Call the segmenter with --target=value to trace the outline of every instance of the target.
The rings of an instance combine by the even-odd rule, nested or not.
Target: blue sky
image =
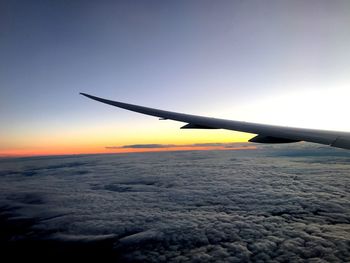
[[[50,148],[51,140],[71,142],[84,137],[90,143],[93,134],[97,135],[108,134],[109,144],[120,145],[127,143],[151,142],[152,134],[171,133],[160,143],[172,143],[180,140],[171,137],[188,136],[187,142],[195,133],[182,134],[175,128],[178,124],[165,125],[148,118],[93,103],[78,95],[81,91],[98,96],[172,110],[204,115],[269,123],[320,128],[350,130],[350,125],[343,122],[349,109],[347,103],[350,87],[350,1],[1,1],[0,6],[0,95],[1,151],[34,148],[33,140]],[[127,136],[135,130],[140,131],[137,136]],[[220,142],[220,134],[212,134],[213,138]],[[121,136],[112,136],[113,130]],[[139,130],[145,127],[144,134]],[[79,145],[84,145],[83,138]]]

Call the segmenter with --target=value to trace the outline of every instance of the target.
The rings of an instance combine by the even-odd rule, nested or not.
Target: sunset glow
[[[59,136],[37,137],[33,136],[30,140],[16,141],[12,144],[7,143],[9,148],[0,149],[0,156],[22,156],[53,155],[76,154],[103,153],[122,153],[135,152],[158,151],[197,150],[225,150],[229,149],[222,146],[218,147],[214,146],[206,147],[194,147],[192,146],[184,147],[184,145],[190,145],[198,143],[235,143],[246,142],[252,135],[241,133],[221,130],[215,131],[185,131],[176,129],[172,132],[166,129],[162,134],[150,131],[143,133],[143,136],[138,136],[131,131],[128,135],[127,130],[120,133],[113,133],[113,129],[103,133],[89,134],[85,137],[83,133],[70,136]],[[108,147],[121,147],[130,144],[171,144],[180,146],[175,147],[148,149],[108,149]],[[244,148],[242,149],[253,149],[256,147]]]

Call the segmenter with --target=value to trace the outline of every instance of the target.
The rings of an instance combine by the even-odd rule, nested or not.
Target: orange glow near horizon
[[[39,132],[27,130],[25,136],[21,133],[13,133],[5,140],[0,138],[0,157],[7,157],[38,156],[53,155],[94,154],[119,153],[162,151],[204,150],[231,150],[221,146],[192,146],[196,144],[221,143],[238,143],[247,142],[253,135],[224,130],[194,130],[178,131],[178,124],[167,123],[171,125],[149,126],[138,124],[127,127],[113,126],[85,127],[74,127],[70,130],[47,130],[43,129]],[[126,145],[133,145],[135,144],[153,144],[170,145],[175,147],[147,148],[122,148]],[[114,149],[108,149],[105,147],[114,147]]]
[[[186,146],[181,145],[181,146],[162,147],[148,148],[114,148],[116,149],[96,148],[92,147],[78,150],[73,148],[74,149],[59,149],[49,150],[45,149],[39,150],[24,150],[0,151],[0,157],[19,157],[42,156],[67,155],[94,154],[102,154],[125,153],[131,153],[154,152],[179,151],[197,151],[220,150],[254,150],[258,147],[252,145],[250,146],[243,146],[239,145],[236,147],[214,146]]]

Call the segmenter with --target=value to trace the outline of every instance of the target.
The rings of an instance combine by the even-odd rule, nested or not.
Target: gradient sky
[[[77,93],[84,92],[107,98],[169,110],[224,118],[292,126],[350,131],[350,124],[348,120],[350,89],[350,1],[157,1],[12,1],[0,1],[0,155],[21,154],[47,154],[109,152],[105,147],[147,143],[182,144],[246,141],[251,135],[227,131],[187,131],[179,130],[181,123],[165,121],[121,110],[86,99]]]

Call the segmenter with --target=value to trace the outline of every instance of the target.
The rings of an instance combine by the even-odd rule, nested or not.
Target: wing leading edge
[[[97,101],[124,109],[164,119],[179,121],[187,124],[180,128],[187,129],[224,129],[256,134],[257,136],[251,139],[250,142],[265,143],[288,143],[304,141],[322,144],[345,149],[350,149],[350,132],[343,132],[322,130],[297,128],[269,125],[222,119],[199,116],[162,110],[109,100],[83,93],[80,94]]]

